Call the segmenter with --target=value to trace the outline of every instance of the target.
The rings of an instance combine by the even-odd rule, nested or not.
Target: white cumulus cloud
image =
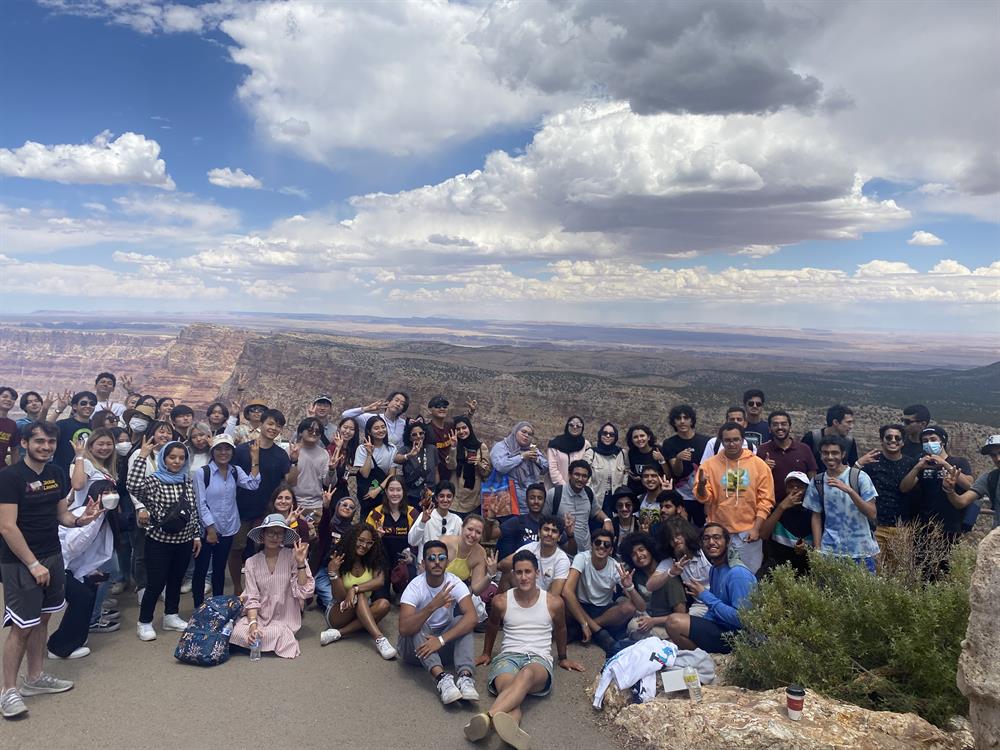
[[[912,237],[908,240],[906,244],[920,246],[936,246],[945,244],[944,240],[929,232],[922,230],[913,231]]]
[[[261,189],[263,185],[262,181],[240,168],[234,170],[228,167],[223,168],[213,168],[207,172],[208,179],[211,184],[221,187],[227,188]]]
[[[167,172],[164,160],[160,158],[160,144],[140,134],[126,132],[114,139],[111,131],[104,131],[87,144],[66,144],[46,145],[30,141],[15,149],[0,148],[0,175],[45,180],[71,184],[142,184],[172,191],[176,185]]]

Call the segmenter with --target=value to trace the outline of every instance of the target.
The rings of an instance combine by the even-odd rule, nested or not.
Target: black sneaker
[[[102,618],[95,623],[90,625],[89,632],[96,633],[108,633],[118,631],[121,627],[120,622],[108,620]]]

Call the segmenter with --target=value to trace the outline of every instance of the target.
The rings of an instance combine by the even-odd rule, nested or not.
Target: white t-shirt
[[[468,587],[454,574],[445,572],[442,582],[437,588],[431,588],[427,583],[425,574],[419,575],[408,584],[401,597],[400,604],[408,604],[419,610],[426,606],[441,589],[448,583],[454,584],[451,595],[456,604],[471,595]],[[434,611],[426,621],[427,627],[433,630],[439,629],[447,625],[452,619],[452,611],[441,607]]]
[[[609,557],[606,564],[600,571],[594,567],[590,551],[577,553],[574,557],[571,567],[580,572],[580,576],[576,593],[579,600],[597,606],[608,606],[613,602],[615,586],[621,583],[615,560]]]
[[[99,468],[94,466],[92,462],[88,459],[84,458],[83,462],[84,470],[87,475],[87,482],[83,488],[79,490],[74,490],[74,499],[72,507],[84,506],[87,502],[88,491],[93,484],[98,481],[105,480],[113,481],[109,475]],[[72,465],[70,471],[72,473]]]
[[[519,548],[518,552],[524,550],[530,551],[538,558],[539,568],[539,574],[537,578],[537,588],[547,592],[554,580],[564,580],[568,578],[571,562],[568,555],[562,550],[557,547],[555,553],[549,557],[541,557],[541,541],[527,543]]]

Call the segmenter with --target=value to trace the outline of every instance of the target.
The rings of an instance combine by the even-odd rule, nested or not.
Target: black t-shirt
[[[877,512],[877,525],[882,526],[893,526],[911,521],[915,515],[916,505],[915,492],[903,493],[900,489],[900,483],[916,463],[916,459],[903,455],[899,460],[891,461],[883,455],[877,460],[862,467],[863,471],[869,476],[878,494],[875,500]]]
[[[245,521],[264,517],[270,498],[292,467],[287,451],[274,443],[270,448],[261,448],[259,452],[261,482],[257,490],[249,490],[237,487],[236,497],[240,518]],[[249,474],[251,469],[250,444],[244,443],[236,447],[232,463]]]
[[[86,439],[93,430],[88,422],[81,422],[72,417],[55,422],[59,430],[58,440],[53,462],[68,474],[75,455],[75,445],[78,439],[82,438]]]
[[[771,440],[771,435],[768,421],[762,421],[757,423],[748,423],[746,428],[744,437],[750,445],[756,447]]]
[[[907,440],[903,443],[902,452],[905,456],[919,460],[922,457],[923,453],[922,443],[918,442],[914,443]]]
[[[667,583],[656,591],[650,592],[646,587],[649,577],[643,570],[635,569],[633,573],[633,581],[639,594],[647,601],[646,611],[650,616],[661,617],[673,613],[677,604],[686,603],[686,595],[680,577],[674,577],[668,578]]]
[[[818,432],[822,434],[822,430],[806,432],[801,441],[805,444],[812,450],[817,466],[821,468],[824,468],[819,448],[819,444],[822,438],[818,440],[814,439],[814,432]],[[848,450],[845,462],[848,466],[853,466],[857,461],[859,456],[857,443],[852,435],[846,438],[842,438],[848,443]]]
[[[47,463],[38,475],[23,462],[19,462],[0,471],[0,502],[18,505],[17,525],[32,553],[38,558],[59,554],[61,550],[58,532],[59,523],[56,510],[58,503],[67,496],[69,489],[68,475],[53,463]],[[9,563],[20,562],[4,542],[0,540],[0,562]]]
[[[920,509],[919,513],[921,520],[939,522],[943,527],[945,532],[952,534],[961,533],[963,519],[966,512],[964,508],[955,508],[948,499],[942,487],[942,482],[944,469],[927,467],[918,475],[918,484],[920,491]],[[947,461],[950,465],[959,467],[964,475],[972,475],[971,465],[965,458],[948,456]]]
[[[687,439],[675,434],[671,437],[664,440],[662,446],[662,452],[666,460],[670,461],[681,452],[689,448],[693,449],[692,455],[693,461],[683,461],[681,474],[674,475],[674,479],[680,482],[686,479],[693,473],[695,465],[700,461],[709,440],[708,436],[695,433],[692,438]]]

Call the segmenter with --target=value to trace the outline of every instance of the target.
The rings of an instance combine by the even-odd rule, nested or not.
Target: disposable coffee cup
[[[794,721],[800,721],[804,704],[805,691],[801,686],[795,685],[789,685],[786,690],[786,698],[788,718]]]
[[[109,492],[102,495],[101,502],[104,508],[108,510],[114,510],[119,506],[120,497],[118,493]]]

